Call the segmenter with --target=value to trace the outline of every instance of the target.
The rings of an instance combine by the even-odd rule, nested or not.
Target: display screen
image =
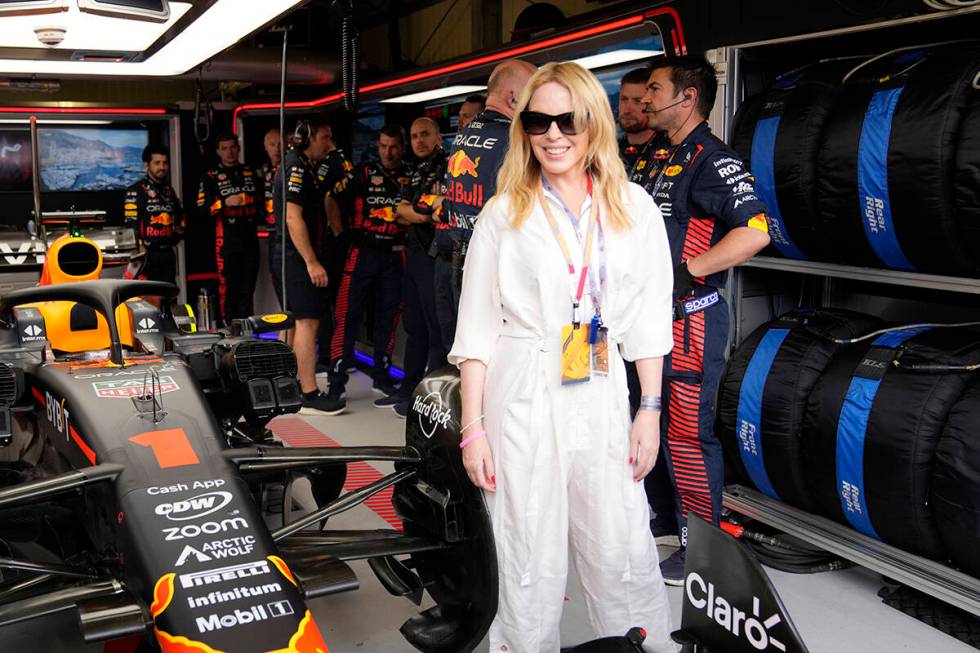
[[[31,191],[31,174],[30,132],[25,130],[1,130],[0,135],[0,191]]]
[[[38,140],[42,191],[96,191],[124,189],[139,180],[144,174],[142,152],[148,142],[148,133],[141,129],[55,128],[41,127],[39,131]]]

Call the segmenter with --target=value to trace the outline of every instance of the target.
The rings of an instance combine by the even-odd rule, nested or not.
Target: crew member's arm
[[[432,207],[433,213],[428,215],[420,213],[415,210],[415,204],[408,200],[402,199],[396,207],[397,220],[399,224],[407,225],[408,224],[423,224],[433,222],[433,218],[434,212],[441,203],[441,197],[435,196],[429,196],[434,198]]]
[[[289,235],[294,247],[306,263],[307,271],[314,286],[325,287],[328,281],[327,273],[318,260],[310,240],[308,230],[303,217],[303,206],[288,200],[286,212],[286,222]]]
[[[729,269],[748,260],[769,244],[768,225],[768,208],[759,200],[754,187],[754,179],[741,161],[731,157],[706,161],[692,187],[692,198],[695,204],[727,224],[731,230],[717,243],[702,255],[690,259],[686,266],[692,277],[699,277]]]
[[[224,202],[210,174],[206,173],[202,179],[198,196],[198,207],[204,215],[208,215],[214,218],[218,217],[224,207]]]
[[[346,199],[357,184],[354,183],[355,176],[352,162],[344,157],[335,175],[331,178],[322,180],[324,191],[324,206],[328,221],[328,226],[334,236],[340,235],[344,230],[341,203],[349,204]]]
[[[338,202],[329,192],[324,198],[325,208],[329,226],[331,233],[335,236],[339,236],[344,230],[343,226],[342,213]]]
[[[757,229],[745,226],[733,229],[705,253],[688,261],[688,269],[693,277],[701,277],[732,268],[747,261],[768,245],[770,241],[768,233]]]

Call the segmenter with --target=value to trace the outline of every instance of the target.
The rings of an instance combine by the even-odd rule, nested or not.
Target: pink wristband
[[[480,431],[465,438],[461,441],[459,445],[460,449],[464,448],[479,438],[487,435],[487,433],[484,429],[484,431]]]

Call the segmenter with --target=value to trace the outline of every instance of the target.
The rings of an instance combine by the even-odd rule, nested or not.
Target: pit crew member
[[[327,272],[319,257],[326,228],[323,193],[316,175],[317,162],[325,156],[330,143],[330,129],[328,125],[316,122],[298,124],[294,138],[294,148],[289,152],[274,181],[274,197],[275,233],[270,248],[270,263],[275,288],[281,304],[295,316],[296,325],[291,344],[295,352],[303,405],[300,413],[315,415],[337,415],[346,407],[342,402],[333,401],[317,388],[315,375],[316,337],[320,320],[326,309]],[[286,229],[285,250],[281,246],[282,229]],[[285,299],[283,295],[283,262],[285,266]],[[283,175],[286,175],[285,199],[283,195]]]
[[[236,137],[228,131],[217,137],[216,148],[219,164],[205,173],[201,180],[197,203],[200,219],[209,229],[213,228],[217,274],[218,274],[220,311],[226,324],[234,319],[247,317],[253,314],[253,301],[259,264],[259,250],[256,229],[258,221],[264,217],[264,201],[259,177],[251,168],[239,163],[240,148]]]
[[[664,449],[677,497],[677,515],[682,547],[660,565],[666,583],[680,586],[683,582],[688,512],[693,512],[717,525],[719,520],[724,476],[722,450],[713,428],[716,390],[722,373],[729,326],[727,305],[720,295],[728,269],[749,259],[769,243],[767,209],[755,193],[754,180],[735,152],[712,134],[706,122],[718,91],[714,68],[701,55],[654,60],[643,101],[653,129],[665,133],[670,143],[669,155],[661,166],[651,166],[642,182],[664,215],[674,268],[674,350],[665,364],[663,389]]]
[[[131,278],[176,283],[177,255],[175,247],[183,236],[184,222],[184,213],[178,196],[168,181],[169,169],[169,153],[167,148],[161,145],[148,145],[143,150],[142,157],[146,174],[141,180],[127,188],[124,201],[124,216],[126,223],[134,228],[137,243],[144,252],[143,262]]]
[[[434,235],[434,215],[440,208],[442,199],[440,195],[441,185],[446,169],[447,154],[441,146],[442,139],[438,124],[430,118],[423,117],[415,120],[411,125],[410,134],[413,151],[418,160],[409,183],[405,188],[396,210],[398,222],[407,226],[406,243],[406,264],[403,289],[404,325],[407,338],[404,356],[405,377],[397,394],[377,399],[373,404],[378,407],[391,406],[399,417],[407,416],[410,396],[427,371],[438,369],[446,364],[446,354],[439,331],[433,288],[433,260],[428,254]]]
[[[409,181],[410,171],[402,159],[406,143],[404,128],[395,124],[387,124],[379,132],[377,146],[379,160],[360,165],[356,168],[347,190],[354,199],[354,211],[351,229],[351,249],[346,261],[335,307],[335,326],[331,344],[331,368],[328,374],[330,399],[343,402],[348,375],[347,368],[353,358],[354,342],[368,298],[373,295],[375,304],[372,339],[374,360],[372,375],[374,389],[388,396],[397,392],[390,377],[390,357],[401,307],[405,228],[396,221],[395,211],[402,194],[402,189]]]
[[[436,259],[434,267],[434,286],[437,313],[444,349],[450,351],[454,340],[463,266],[467,247],[477,215],[495,192],[497,174],[508,147],[510,124],[521,92],[536,68],[530,63],[513,59],[502,62],[495,67],[489,78],[486,108],[464,129],[455,136],[447,163],[441,216],[433,243],[432,252]]]

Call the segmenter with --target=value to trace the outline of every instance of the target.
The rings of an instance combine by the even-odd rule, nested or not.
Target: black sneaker
[[[337,415],[345,411],[347,405],[344,395],[339,393],[332,393],[325,394],[320,391],[305,393],[302,396],[302,406],[299,413],[305,415]]]
[[[410,404],[410,399],[402,398],[402,400],[392,406],[393,410],[398,417],[404,419],[406,418],[409,410]]]
[[[389,379],[375,379],[372,387],[374,391],[389,397],[397,394],[399,390]]]
[[[389,408],[397,404],[406,400],[406,398],[397,393],[385,396],[376,399],[373,403],[373,405],[378,408]]]
[[[660,563],[660,569],[665,584],[671,586],[684,586],[684,574],[686,559],[686,548],[680,548]]]

